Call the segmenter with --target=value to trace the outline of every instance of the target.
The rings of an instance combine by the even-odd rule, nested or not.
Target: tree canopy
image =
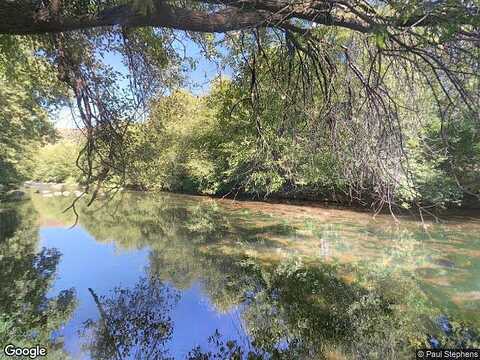
[[[185,37],[202,47],[204,55],[233,68],[234,99],[222,113],[226,117],[247,119],[254,127],[255,154],[269,154],[266,158],[249,163],[258,164],[268,158],[277,169],[282,160],[279,141],[291,141],[291,146],[310,144],[307,151],[331,153],[342,172],[346,192],[353,198],[375,204],[376,209],[394,203],[398,193],[415,203],[419,189],[431,186],[431,178],[442,179],[442,171],[449,171],[455,184],[463,192],[475,195],[467,186],[477,176],[478,169],[469,165],[476,160],[479,128],[479,75],[480,13],[478,0],[402,1],[342,1],[226,0],[168,1],[146,0],[71,1],[51,0],[47,1],[8,1],[0,4],[0,33],[12,36],[25,35],[36,41],[35,57],[45,61],[55,68],[59,80],[67,86],[76,103],[80,120],[79,126],[87,139],[77,161],[85,176],[88,191],[94,194],[105,180],[124,185],[129,165],[130,124],[142,121],[151,114],[151,101],[173,91],[185,82],[183,67],[190,60],[184,55]],[[119,73],[103,59],[109,53],[120,55],[129,73]],[[414,172],[419,169],[428,176],[423,180]],[[284,178],[289,174],[284,165],[279,175]],[[367,187],[370,195],[368,200],[362,194]],[[466,168],[473,175],[462,178]],[[470,139],[467,147],[460,139]],[[438,162],[432,168],[432,159]]]

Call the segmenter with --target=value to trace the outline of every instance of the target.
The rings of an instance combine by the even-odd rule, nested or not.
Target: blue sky
[[[222,69],[215,63],[206,59],[201,53],[201,49],[193,42],[186,37],[183,41],[186,47],[186,55],[195,59],[197,63],[195,69],[191,70],[186,73],[188,80],[188,84],[185,88],[195,94],[200,95],[208,93],[210,81],[219,75],[230,77],[232,73],[231,69]],[[70,107],[63,107],[51,116],[56,128],[74,128],[75,126]],[[126,74],[126,69],[122,62],[121,58],[118,54],[110,53],[105,56],[104,61],[118,71]]]

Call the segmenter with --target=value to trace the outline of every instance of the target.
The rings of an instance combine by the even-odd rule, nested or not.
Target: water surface
[[[480,326],[480,220],[475,217],[451,217],[441,224],[428,223],[426,228],[406,217],[398,226],[389,215],[372,218],[370,214],[344,210],[211,199],[181,195],[126,193],[109,203],[98,202],[92,209],[79,205],[79,225],[71,229],[74,219],[71,213],[62,212],[73,200],[68,197],[47,197],[34,193],[31,200],[18,205],[4,206],[0,213],[0,250],[2,286],[0,293],[0,344],[45,344],[49,349],[49,358],[57,359],[232,359],[412,358],[414,348],[430,346],[432,336],[444,346],[477,346]],[[447,331],[443,328],[440,319],[448,319]]]

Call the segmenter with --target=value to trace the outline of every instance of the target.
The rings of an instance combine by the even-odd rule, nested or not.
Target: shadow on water
[[[434,228],[428,237],[414,225],[401,228],[356,223],[354,218],[340,218],[323,221],[313,218],[285,218],[272,214],[249,211],[243,207],[225,207],[218,202],[173,195],[154,195],[144,196],[126,194],[124,199],[96,209],[80,207],[80,224],[99,244],[114,243],[116,248],[129,252],[147,248],[148,254],[145,273],[131,286],[111,286],[107,292],[97,293],[96,284],[90,284],[89,296],[96,309],[96,317],[82,319],[83,324],[76,333],[83,350],[91,359],[156,359],[177,358],[200,359],[393,359],[410,358],[416,348],[435,345],[474,347],[480,346],[475,323],[469,323],[469,311],[479,310],[474,299],[470,309],[451,300],[453,291],[474,292],[478,290],[470,279],[480,272],[471,243],[466,237],[447,228]],[[71,199],[33,196],[31,205],[15,209],[15,215],[7,215],[15,225],[6,232],[2,243],[2,283],[16,283],[15,287],[0,293],[1,313],[8,314],[2,325],[14,321],[22,324],[24,330],[45,339],[71,317],[75,317],[73,289],[62,292],[54,299],[45,296],[52,283],[61,254],[54,249],[38,251],[38,220],[45,226],[71,225],[70,215],[61,213]],[[180,354],[173,346],[172,339],[178,329],[173,313],[186,292],[200,282],[203,293],[218,317],[237,309],[240,315],[238,334],[222,334],[219,330],[202,336],[209,340]],[[442,277],[458,282],[455,287],[437,284]],[[1,334],[12,342],[18,334],[6,331]],[[471,252],[470,263],[460,260],[462,252]],[[61,343],[57,342],[51,347],[62,351]],[[18,318],[19,309],[29,309]],[[451,246],[448,256],[442,251]],[[41,209],[37,215],[32,208]]]
[[[5,209],[0,209],[0,244],[7,239],[12,237],[18,227],[19,227],[20,219],[15,209],[9,208]]]

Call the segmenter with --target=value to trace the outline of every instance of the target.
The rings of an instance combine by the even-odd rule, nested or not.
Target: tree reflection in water
[[[115,288],[109,296],[98,296],[93,289],[89,290],[97,306],[100,316],[99,321],[89,320],[84,324],[82,335],[90,340],[84,345],[94,359],[166,359],[168,352],[165,346],[166,342],[172,338],[173,324],[169,314],[173,306],[178,302],[179,296],[178,292],[167,287],[160,280],[153,278],[142,278],[132,289],[124,288]]]
[[[210,340],[215,350],[197,348],[190,354],[192,359],[205,359],[209,358],[228,359],[231,353],[240,354],[247,359],[267,358],[280,359],[323,359],[335,353],[342,358],[372,358],[391,359],[406,358],[414,345],[412,339],[421,340],[423,336],[420,328],[416,329],[408,324],[409,319],[402,319],[395,312],[396,301],[391,295],[378,293],[378,288],[367,289],[354,283],[350,284],[339,277],[338,268],[332,266],[319,264],[311,266],[295,261],[268,268],[246,261],[244,269],[250,285],[256,284],[255,288],[244,292],[244,307],[242,317],[250,340],[250,344],[240,344],[215,334]],[[247,283],[246,278],[238,282]]]
[[[64,359],[68,356],[63,352],[61,339],[52,338],[52,333],[68,321],[72,314],[75,307],[75,294],[73,289],[62,291],[55,297],[48,297],[47,294],[53,284],[61,254],[55,249],[45,249],[38,250],[38,226],[36,226],[36,213],[29,204],[21,204],[0,213],[0,279],[0,344],[12,343],[18,346],[34,346],[41,344],[49,349],[49,359]]]
[[[391,293],[380,293],[378,288],[367,289],[354,283],[350,284],[340,278],[336,267],[327,265],[309,266],[296,261],[270,268],[264,268],[245,259],[235,259],[242,265],[229,267],[233,273],[225,274],[230,280],[230,286],[221,293],[229,298],[241,299],[242,326],[246,332],[241,339],[229,339],[216,332],[209,337],[209,348],[192,348],[187,357],[192,360],[207,359],[322,359],[335,354],[342,358],[369,359],[390,359],[407,358],[416,345],[425,346],[421,342],[425,340],[424,329],[396,309],[401,301]],[[91,294],[98,308],[99,319],[86,321],[82,334],[88,340],[84,347],[94,359],[169,359],[169,342],[175,330],[175,326],[169,314],[178,301],[180,293],[163,284],[153,273],[151,278],[143,278],[132,288],[116,288],[107,296],[99,296],[91,289]],[[213,299],[218,292],[208,293]],[[208,271],[215,271],[213,266]]]
[[[88,340],[86,345],[94,359],[118,359],[123,358],[156,359],[169,358],[169,342],[175,329],[169,315],[180,294],[164,285],[166,281],[180,291],[199,281],[218,313],[226,313],[235,307],[240,308],[243,338],[230,339],[219,333],[210,334],[210,348],[192,348],[188,356],[192,359],[322,359],[331,357],[361,359],[395,359],[410,358],[415,348],[428,346],[428,335],[435,335],[445,344],[457,344],[464,339],[462,320],[453,322],[454,334],[447,338],[440,333],[434,319],[445,311],[434,306],[410,268],[372,263],[324,263],[322,259],[288,253],[290,246],[301,242],[303,227],[259,216],[250,216],[240,211],[222,208],[215,203],[172,196],[126,196],[127,200],[94,211],[82,209],[80,220],[82,226],[100,242],[115,240],[116,246],[125,249],[148,248],[150,252],[148,276],[131,289],[116,289],[109,295],[102,297],[91,291],[100,315],[100,320],[86,322],[83,334]],[[394,257],[385,250],[381,253],[399,263],[413,265],[429,252],[410,254],[423,248],[417,246],[418,234],[405,233],[401,242],[393,243]],[[353,232],[371,231],[359,224],[352,228],[340,223],[343,233],[333,234],[336,228],[329,226],[326,231],[319,224],[314,227],[324,241],[334,236],[339,239]],[[478,346],[478,337],[473,336],[468,339],[468,347]],[[390,245],[375,234],[379,240],[376,245]],[[289,256],[278,256],[278,249]]]

